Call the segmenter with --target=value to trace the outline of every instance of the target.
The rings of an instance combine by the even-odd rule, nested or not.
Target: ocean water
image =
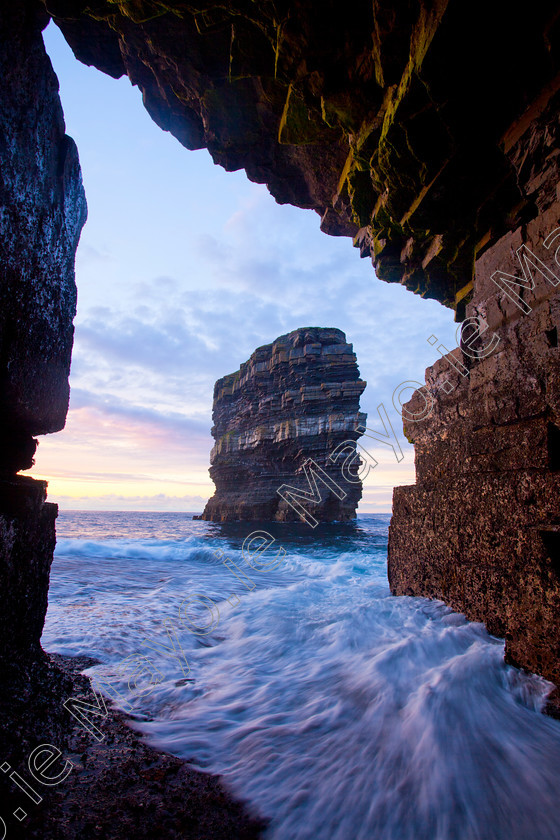
[[[229,789],[270,821],[267,837],[282,840],[558,840],[560,836],[560,723],[538,713],[551,686],[542,679],[519,671],[503,663],[503,642],[436,601],[390,597],[386,574],[388,515],[360,516],[355,524],[325,526],[252,524],[223,525],[194,521],[189,514],[61,512],[58,522],[58,539],[42,646],[52,652],[94,656],[101,662],[86,672],[134,716],[134,724],[152,744],[186,759],[195,766],[221,775]],[[262,528],[277,540],[261,555],[250,557],[253,569],[241,551],[246,536]],[[264,536],[250,547],[264,546]]]

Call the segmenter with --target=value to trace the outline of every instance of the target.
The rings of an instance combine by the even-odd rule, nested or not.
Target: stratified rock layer
[[[477,340],[474,351],[487,345],[492,333],[500,342],[487,358],[471,358],[465,345],[453,355],[469,369],[468,377],[456,372],[445,357],[426,372],[427,387],[436,402],[431,416],[416,422],[405,421],[406,434],[415,443],[417,486],[395,488],[389,547],[389,578],[393,593],[439,597],[472,619],[484,621],[491,632],[505,638],[508,661],[538,672],[560,685],[560,294],[560,171],[558,111],[560,96],[528,127],[526,135],[511,149],[521,189],[538,204],[538,218],[506,235],[477,261],[473,300],[467,307],[467,316],[485,319],[489,333]],[[516,288],[523,293],[517,304],[490,279],[497,270],[520,282],[524,275],[516,252],[524,245],[533,253],[527,269],[535,288]],[[420,414],[426,403],[418,391],[405,409]],[[445,380],[454,387],[448,395],[441,387]]]
[[[214,392],[212,433],[216,443],[212,451],[210,474],[216,486],[216,492],[206,505],[202,518],[217,521],[240,520],[297,521],[303,517],[277,491],[285,484],[302,491],[311,491],[303,471],[303,463],[311,458],[346,495],[341,499],[325,484],[317,483],[322,500],[315,505],[304,501],[303,505],[316,521],[344,521],[354,518],[362,490],[360,479],[350,482],[342,478],[340,466],[345,457],[329,459],[335,448],[347,440],[354,446],[359,437],[358,426],[365,423],[366,415],[359,413],[359,398],[367,383],[360,380],[356,357],[343,332],[329,328],[303,328],[280,337],[271,344],[258,348],[240,370],[217,381]]]

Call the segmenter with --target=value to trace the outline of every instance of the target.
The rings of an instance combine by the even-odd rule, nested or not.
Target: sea
[[[57,524],[58,537],[42,643],[47,652],[94,657],[99,662],[85,671],[104,694],[131,715],[132,724],[151,745],[185,759],[195,767],[221,776],[226,787],[269,821],[266,837],[275,840],[554,840],[560,838],[560,723],[540,713],[551,685],[504,663],[504,640],[489,635],[482,624],[470,622],[438,601],[390,595],[387,579],[388,515],[361,515],[355,523],[324,525],[252,523],[217,524],[194,520],[188,513],[61,512]]]

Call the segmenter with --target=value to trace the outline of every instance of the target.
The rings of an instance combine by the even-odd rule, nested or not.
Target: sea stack
[[[347,521],[353,519],[362,493],[361,481],[355,479],[351,482],[342,478],[341,465],[349,455],[351,448],[361,434],[358,428],[365,425],[366,415],[359,412],[359,398],[367,384],[360,379],[356,356],[343,331],[335,328],[308,327],[295,330],[256,350],[239,370],[218,380],[214,389],[212,434],[215,440],[211,455],[210,475],[216,486],[216,492],[206,505],[202,519],[216,521],[258,520],[265,521],[299,521],[302,517],[300,504],[291,505],[278,491],[285,484],[307,494],[313,491],[306,476],[305,464],[319,467],[333,483],[317,480],[321,501],[299,501],[316,522]]]

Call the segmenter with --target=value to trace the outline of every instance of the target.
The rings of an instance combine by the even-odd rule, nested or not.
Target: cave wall
[[[41,657],[39,642],[46,612],[49,575],[55,542],[56,505],[46,503],[46,483],[15,474],[32,466],[36,444],[35,435],[58,431],[64,427],[69,397],[69,375],[76,301],[74,258],[80,232],[86,216],[86,206],[75,142],[66,136],[56,77],[44,48],[41,32],[49,18],[40,2],[12,3],[4,0],[0,4],[0,158],[0,434],[0,668],[18,666]]]
[[[426,372],[426,388],[434,401],[432,413],[416,421],[426,409],[425,396],[417,392],[406,406],[405,432],[415,445],[417,485],[396,488],[389,544],[389,580],[393,593],[438,597],[470,618],[485,622],[490,632],[506,639],[507,660],[541,674],[560,685],[560,306],[560,204],[560,168],[558,111],[560,98],[557,94],[540,116],[532,121],[509,151],[521,188],[538,205],[538,217],[506,234],[477,260],[473,296],[466,308],[467,317],[483,318],[489,329],[469,348],[467,327],[461,352],[455,351],[452,361],[461,361],[469,375],[454,370],[447,355]],[[517,251],[524,246],[531,251],[533,289],[495,283],[497,270],[519,279],[524,277]],[[493,343],[496,347],[485,359],[476,357]],[[441,388],[446,381],[449,394]]]

